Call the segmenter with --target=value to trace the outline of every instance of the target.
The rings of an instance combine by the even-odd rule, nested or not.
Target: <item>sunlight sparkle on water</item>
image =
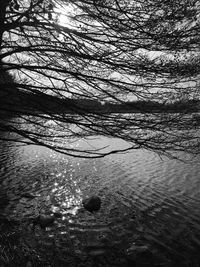
[[[75,215],[80,207],[82,200],[82,192],[79,186],[79,184],[76,180],[74,176],[72,175],[71,170],[74,168],[70,167],[70,172],[67,176],[65,175],[64,175],[63,171],[56,173],[54,173],[54,177],[56,177],[56,181],[53,184],[51,190],[57,203],[59,203],[59,209],[62,210],[62,214],[66,213],[65,212]],[[53,204],[52,209],[52,210],[56,209]]]

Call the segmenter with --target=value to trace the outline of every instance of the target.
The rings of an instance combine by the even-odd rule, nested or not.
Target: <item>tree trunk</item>
[[[4,30],[4,25],[5,21],[6,9],[10,1],[11,0],[0,0],[0,50],[2,45],[2,41]]]

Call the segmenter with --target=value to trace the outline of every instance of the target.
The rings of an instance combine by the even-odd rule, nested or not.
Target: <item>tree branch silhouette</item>
[[[199,62],[200,18],[200,8],[197,0],[167,1],[156,0],[136,1],[113,0],[109,1],[75,0],[54,0],[50,1],[42,0],[11,0],[9,1],[0,1],[0,57],[1,61],[0,70],[0,81],[1,85],[0,100],[0,131],[4,133],[12,133],[12,137],[2,137],[8,140],[26,144],[42,145],[64,154],[80,157],[101,157],[109,154],[141,148],[148,149],[162,154],[175,155],[178,150],[194,154],[199,154],[199,140],[198,136],[199,122],[199,80],[200,66]],[[91,138],[95,136],[104,136],[126,140],[129,148],[108,150],[103,147],[94,149],[82,148],[75,148],[71,142]],[[66,20],[65,24],[60,22],[60,12],[65,12]]]

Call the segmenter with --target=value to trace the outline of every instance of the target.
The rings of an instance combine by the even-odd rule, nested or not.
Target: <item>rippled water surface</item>
[[[200,260],[199,250],[200,246],[200,163],[198,158],[186,163],[166,158],[161,159],[156,154],[142,150],[138,150],[128,154],[121,154],[109,156],[101,159],[76,159],[61,155],[44,148],[34,146],[24,147],[19,147],[11,143],[0,142],[0,189],[7,194],[8,202],[2,203],[1,212],[11,220],[27,221],[27,229],[31,228],[31,219],[41,214],[48,214],[52,212],[57,212],[62,215],[56,221],[55,225],[44,232],[37,226],[34,230],[34,235],[40,239],[42,234],[46,247],[50,246],[52,238],[60,251],[73,250],[76,255],[84,255],[88,253],[95,256],[107,253],[108,247],[119,247],[124,253],[134,244],[147,245],[155,254],[159,254],[166,266],[179,266],[173,264],[177,263],[181,266],[199,266]],[[102,198],[102,209],[96,214],[91,214],[84,210],[81,205],[83,197],[96,194]],[[101,139],[94,141],[92,145],[109,142],[114,146],[118,147],[124,144],[118,140]],[[33,194],[35,198],[27,198],[23,197],[24,192]]]

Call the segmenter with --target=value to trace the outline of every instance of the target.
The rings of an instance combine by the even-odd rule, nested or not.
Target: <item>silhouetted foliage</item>
[[[71,145],[69,141],[86,138],[96,135],[100,135],[122,139],[128,142],[129,146],[124,151],[133,149],[144,148],[162,153],[171,153],[178,151],[184,151],[195,154],[199,152],[199,141],[197,129],[199,125],[198,115],[193,113],[198,112],[199,100],[199,74],[200,6],[197,0],[168,1],[154,0],[141,1],[119,0],[82,0],[51,0],[0,0],[0,28],[1,90],[0,94],[1,112],[0,131],[14,133],[4,138],[27,144],[34,144],[43,145],[65,154],[81,157],[101,157],[107,154],[119,152],[117,150],[107,152],[103,149],[79,149]]]

